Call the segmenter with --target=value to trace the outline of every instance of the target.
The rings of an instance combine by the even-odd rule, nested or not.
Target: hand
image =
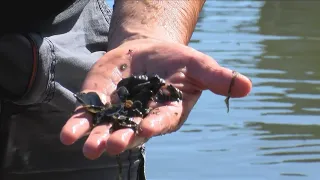
[[[101,59],[96,62],[87,76],[82,88],[84,92],[94,91],[98,93],[104,102],[110,101],[110,95],[116,89],[116,85],[120,80],[133,74],[157,74],[164,78],[167,82],[172,84],[178,88],[183,92],[183,101],[165,106],[161,106],[157,108],[156,113],[150,113],[146,118],[142,119],[137,118],[134,120],[140,124],[140,130],[137,136],[131,129],[122,129],[109,134],[110,125],[101,125],[96,127],[92,130],[85,143],[83,149],[84,155],[90,159],[96,159],[105,151],[112,155],[118,154],[145,141],[151,137],[176,131],[181,127],[187,118],[191,110],[200,96],[202,91],[208,89],[216,94],[227,96],[232,76],[232,71],[218,65],[216,61],[210,57],[191,48],[180,44],[172,43],[159,42],[148,40],[132,40],[131,42],[127,42],[105,54]],[[67,145],[73,144],[77,140],[85,135],[90,130],[92,117],[83,110],[73,115],[66,123],[61,132],[61,142]],[[235,80],[231,93],[231,97],[242,97],[247,95],[251,89],[251,81],[240,73]],[[126,70],[124,64],[128,65]]]

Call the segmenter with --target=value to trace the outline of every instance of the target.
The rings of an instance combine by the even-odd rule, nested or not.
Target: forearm
[[[205,1],[206,0],[115,0],[115,4],[110,28],[109,39],[109,49],[113,49],[126,41],[134,39],[142,39],[149,38],[164,41],[175,42],[184,44],[188,44],[195,27],[200,12]]]

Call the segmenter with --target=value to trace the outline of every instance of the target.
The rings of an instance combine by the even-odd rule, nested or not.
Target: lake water
[[[320,1],[244,1],[220,1],[208,0],[205,5],[190,44],[194,48],[213,57],[222,65],[242,73],[251,78],[253,82],[253,90],[247,97],[240,99],[231,99],[231,109],[227,114],[224,98],[205,91],[185,124],[178,132],[168,135],[151,139],[147,144],[147,177],[151,180],[218,180],[315,180],[320,179],[320,19]]]

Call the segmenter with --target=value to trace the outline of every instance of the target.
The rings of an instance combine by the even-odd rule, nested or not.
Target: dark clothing
[[[70,146],[65,146],[60,142],[59,135],[62,127],[73,111],[76,103],[73,93],[78,92],[87,73],[92,65],[107,51],[108,33],[112,13],[103,0],[79,0],[69,6],[59,5],[49,13],[63,11],[56,13],[53,18],[48,18],[51,14],[43,16],[42,23],[33,23],[27,31],[16,33],[2,33],[0,39],[0,106],[1,173],[0,180],[68,180],[72,179],[81,180],[109,180],[116,179],[118,174],[118,167],[115,157],[111,157],[105,154],[97,160],[88,160],[83,156],[82,149],[85,138]],[[124,152],[121,156],[123,167],[123,179],[144,180],[144,147]]]
[[[54,18],[57,14],[61,12],[67,8],[77,0],[62,0],[44,1],[36,0],[38,1],[30,0],[13,0],[11,1],[7,1],[0,6],[0,21],[1,23],[0,34],[4,33],[21,32],[26,32],[32,29],[36,30],[34,25],[39,24],[43,21],[47,21]]]

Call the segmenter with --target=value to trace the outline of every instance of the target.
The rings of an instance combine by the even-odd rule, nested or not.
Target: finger
[[[135,134],[133,130],[131,129],[125,128],[127,129],[121,129],[116,131],[112,133],[107,141],[105,148],[106,152],[111,155],[116,155],[121,153],[126,150],[127,146],[133,141]]]
[[[75,111],[78,112],[72,116],[66,123],[63,127],[60,134],[60,140],[63,144],[67,145],[71,145],[72,144],[79,139],[85,135],[89,130],[91,126],[90,123],[91,115],[86,112],[84,108],[79,108]]]
[[[105,149],[107,153],[111,155],[115,155],[119,154],[127,149],[133,142],[134,144],[135,136],[135,131],[134,133],[133,129],[127,128],[123,128],[125,129],[120,129],[116,131],[115,131],[111,134],[110,135],[106,143]],[[141,118],[134,118],[134,120],[138,125],[141,121]]]
[[[181,114],[182,110],[180,102],[178,105],[174,105],[162,106],[156,108],[152,110],[148,116],[144,118],[140,124],[139,133],[139,135],[148,138],[166,133],[175,130],[178,125],[181,118]]]
[[[166,106],[159,106],[153,109],[146,118],[144,118],[140,124],[139,135],[147,138],[151,138],[153,136],[161,135],[173,132],[179,129],[183,124],[188,117],[191,110],[196,103],[199,98],[201,94],[201,91],[197,91],[192,93],[188,93],[184,92],[183,101],[178,102],[174,102]]]
[[[83,152],[86,158],[87,157],[89,159],[96,159],[101,156],[105,149],[106,142],[109,136],[110,125],[100,125],[96,127],[95,127],[91,132],[83,147]]]
[[[186,75],[194,80],[200,82],[204,86],[211,90],[213,92],[220,95],[228,96],[229,87],[231,82],[233,78],[233,71],[229,69],[220,66],[209,56],[203,54],[199,52],[194,52],[193,57],[188,60],[186,71]],[[235,78],[231,93],[231,97],[242,97],[247,95],[251,91],[252,85],[251,81],[245,76],[239,73],[237,77]]]
[[[91,129],[92,123],[92,115],[86,111],[86,109],[80,106],[75,110],[75,111],[73,115],[68,119],[66,123],[63,127],[60,134],[60,140],[63,144],[68,145],[70,145],[87,134],[87,132]],[[109,101],[110,99],[102,93],[98,93],[99,97],[100,97],[102,102],[105,103]],[[89,91],[85,91],[83,92],[87,92]]]

